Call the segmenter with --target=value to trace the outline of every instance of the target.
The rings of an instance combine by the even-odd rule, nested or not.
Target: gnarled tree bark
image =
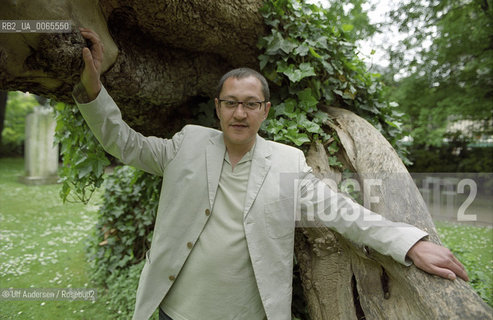
[[[258,10],[262,4],[262,0],[186,0],[99,0],[78,1],[74,0],[3,0],[0,15],[1,20],[27,19],[72,20],[74,28],[81,26],[92,28],[100,35],[105,48],[102,82],[121,108],[126,121],[139,131],[147,135],[168,136],[180,129],[184,124],[196,122],[199,109],[196,104],[213,96],[217,81],[224,72],[234,67],[245,66],[257,68],[257,38],[267,31]],[[389,258],[355,246],[330,229],[311,229],[297,230],[296,255],[300,264],[305,295],[312,319],[446,319],[454,318],[473,319],[491,319],[491,309],[461,280],[451,282],[428,275],[414,268],[403,267]],[[414,224],[429,232],[432,241],[439,242],[429,214],[405,168],[392,148],[378,132],[365,121],[344,110],[328,108],[344,148],[342,156],[347,167],[360,174],[361,178],[383,179],[379,204],[371,208],[392,220]],[[0,89],[28,91],[68,103],[72,102],[71,89],[78,80],[82,65],[81,50],[85,43],[78,31],[65,34],[18,34],[0,33]],[[324,148],[314,144],[308,155],[309,164],[321,175],[337,179],[338,174],[329,167]]]

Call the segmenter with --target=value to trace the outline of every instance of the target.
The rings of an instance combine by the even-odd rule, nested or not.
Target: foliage
[[[150,246],[159,197],[162,178],[157,176],[153,176],[140,170],[128,166],[116,167],[113,173],[107,177],[104,184],[105,190],[103,200],[95,230],[88,248],[88,255],[94,271],[93,279],[99,283],[107,285],[108,277],[145,259],[145,254]]]
[[[140,263],[132,265],[126,268],[117,270],[106,279],[106,284],[108,288],[107,293],[103,298],[108,306],[109,309],[115,313],[112,318],[119,319],[130,319],[134,311],[136,294],[140,275],[145,263],[144,259]],[[158,320],[158,312],[155,312],[151,319],[152,320]]]
[[[70,199],[68,195],[72,194],[72,200],[76,198],[83,203],[87,203],[95,189],[100,187],[103,181],[104,168],[110,164],[103,149],[90,130],[84,120],[77,107],[72,105],[67,105],[63,103],[55,103],[55,108],[57,121],[56,134],[56,141],[61,144],[61,153],[63,157],[63,165],[59,173],[63,187],[59,193],[64,202]]]
[[[0,150],[0,154],[9,155],[22,155],[24,151],[23,148],[25,137],[25,120],[27,115],[32,112],[35,106],[39,105],[34,96],[26,93],[12,91],[8,93],[8,97],[3,131],[1,132],[2,136],[2,145]]]
[[[493,165],[493,147],[474,147],[468,146],[468,141],[460,140],[454,140],[440,147],[434,147],[432,146],[427,148],[423,145],[412,145],[410,148],[410,159],[413,163],[409,170],[415,172],[491,172]]]
[[[364,63],[357,56],[353,37],[349,36],[354,26],[347,24],[339,25],[333,22],[333,16],[325,9],[297,0],[267,1],[261,11],[266,23],[270,28],[270,34],[260,39],[258,45],[264,52],[259,56],[260,68],[273,85],[272,103],[277,107],[271,109],[271,113],[263,128],[273,140],[291,144],[301,147],[314,140],[320,140],[326,144],[331,158],[332,165],[337,165],[334,155],[338,148],[338,140],[334,133],[327,130],[324,125],[329,119],[322,106],[327,105],[349,109],[363,117],[381,131],[403,157],[404,148],[399,141],[402,135],[394,105],[385,100],[378,74],[369,74]]]
[[[408,115],[409,129],[414,140],[418,145],[439,146],[444,143],[448,124],[453,120],[466,119],[478,121],[482,124],[481,133],[491,136],[493,132],[493,51],[492,40],[493,20],[493,7],[491,1],[479,0],[456,1],[452,0],[422,0],[406,2],[391,14],[392,23],[398,25],[401,32],[409,32],[408,37],[389,49],[391,70],[390,74],[401,78],[392,84],[396,90],[389,91],[391,98],[397,100],[401,110]],[[469,140],[475,139],[476,134],[469,134]]]
[[[457,257],[461,261],[469,275],[471,285],[481,298],[493,308],[493,279],[491,275],[493,274],[493,255],[491,249],[493,242],[493,229],[490,227],[479,227],[441,223],[437,223],[437,230],[445,246],[449,248]]]
[[[139,277],[146,260],[142,260],[139,264],[132,265],[125,269],[121,269],[111,274],[106,281],[108,288],[108,292],[107,299],[109,307],[113,308],[117,307],[119,309],[113,310],[117,314],[119,318],[131,319],[133,313]]]
[[[345,36],[353,42],[358,40],[367,39],[379,31],[378,26],[371,23],[367,12],[363,7],[368,4],[368,0],[333,1],[327,1],[328,6],[326,13],[326,18],[334,25],[340,26],[345,32]]]

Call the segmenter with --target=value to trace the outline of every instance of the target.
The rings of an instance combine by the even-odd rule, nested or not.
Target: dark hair
[[[264,76],[263,76],[258,72],[249,68],[243,67],[241,68],[233,69],[222,76],[217,87],[216,92],[216,98],[218,98],[222,90],[224,82],[229,78],[233,78],[240,79],[246,78],[252,76],[256,78],[260,81],[262,88],[262,92],[264,96],[265,101],[269,101],[270,97],[270,93],[267,81]]]

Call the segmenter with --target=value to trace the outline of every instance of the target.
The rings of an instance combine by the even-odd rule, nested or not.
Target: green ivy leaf
[[[298,92],[297,91],[297,95],[299,100],[299,104],[302,110],[305,110],[306,112],[310,112],[314,111],[317,104],[318,104],[318,100],[313,96],[311,88],[307,88],[303,90]]]
[[[303,45],[300,45],[295,49],[294,54],[297,55],[302,56],[306,56],[309,51],[310,48],[305,44],[301,44]]]
[[[290,81],[295,83],[307,77],[316,75],[315,74],[314,69],[309,63],[301,63],[298,70],[294,64],[290,64],[288,65],[284,63],[279,63],[276,71],[284,74],[288,77]]]
[[[92,170],[92,166],[91,165],[87,165],[79,168],[78,173],[78,178],[81,179],[85,177],[90,174]]]
[[[315,76],[316,74],[314,70],[314,68],[310,63],[306,62],[299,64],[299,68],[302,74],[303,78],[306,77],[311,76]]]
[[[311,141],[305,133],[301,133],[301,134],[292,135],[288,135],[287,138],[293,142],[298,147],[306,143],[308,143]]]
[[[260,70],[263,70],[269,61],[270,59],[271,58],[267,55],[260,55],[259,58]]]
[[[315,112],[313,116],[314,116],[314,119],[316,119],[318,123],[324,123],[328,122],[329,118],[328,114],[319,110]]]
[[[332,155],[338,152],[339,150],[339,146],[337,142],[333,142],[327,147],[329,154],[333,154]]]

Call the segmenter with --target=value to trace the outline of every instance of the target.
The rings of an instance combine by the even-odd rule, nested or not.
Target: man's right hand
[[[91,42],[91,48],[84,47],[83,50],[84,69],[81,75],[81,82],[85,89],[90,99],[94,100],[100,92],[101,88],[100,76],[102,67],[104,47],[99,37],[93,30],[86,28],[79,28],[82,36]]]
[[[449,249],[431,242],[420,240],[408,251],[407,255],[417,267],[429,273],[451,280],[455,280],[457,276],[468,282],[469,280],[467,273],[464,267],[458,259],[453,255]]]

